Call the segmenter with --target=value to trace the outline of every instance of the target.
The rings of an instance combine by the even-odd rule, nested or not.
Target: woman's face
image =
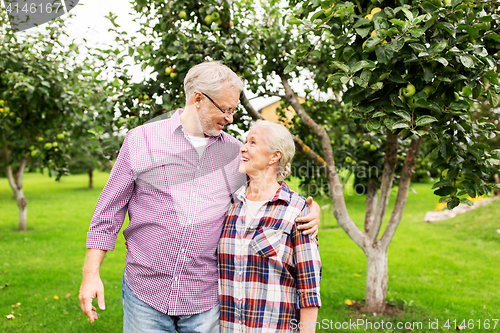
[[[241,160],[239,168],[239,171],[253,177],[258,177],[263,174],[268,167],[274,163],[271,160],[274,154],[270,153],[266,139],[265,127],[257,127],[249,132],[246,139],[246,143],[240,148],[241,154]]]

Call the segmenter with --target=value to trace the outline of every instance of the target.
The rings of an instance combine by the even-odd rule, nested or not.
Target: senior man
[[[123,332],[219,332],[219,317],[216,249],[220,236],[225,213],[234,193],[246,180],[245,175],[238,172],[241,142],[221,130],[232,121],[243,86],[242,80],[226,66],[215,62],[206,62],[189,69],[184,82],[186,108],[177,110],[171,118],[140,126],[128,132],[108,181],[101,194],[95,209],[87,236],[87,251],[79,297],[82,311],[89,317],[91,324],[99,317],[92,302],[95,297],[101,311],[105,308],[103,283],[100,278],[99,269],[107,251],[112,251],[128,210],[130,223],[123,233],[128,245],[122,288],[124,317]],[[310,222],[300,226],[308,235],[316,232],[319,222],[319,206],[310,199],[308,203],[313,212],[296,222]]]

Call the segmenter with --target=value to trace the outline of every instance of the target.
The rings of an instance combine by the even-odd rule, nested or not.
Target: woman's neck
[[[262,201],[271,199],[280,187],[276,177],[270,177],[262,176],[257,178],[253,178],[250,176],[250,181],[247,189],[246,196],[247,199],[253,201]]]

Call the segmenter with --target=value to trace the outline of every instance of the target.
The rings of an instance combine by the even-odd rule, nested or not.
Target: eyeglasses
[[[210,97],[206,94],[202,92],[201,92],[204,96],[208,98],[221,112],[225,114],[232,115],[238,111],[238,107],[236,107],[232,110],[224,110]]]

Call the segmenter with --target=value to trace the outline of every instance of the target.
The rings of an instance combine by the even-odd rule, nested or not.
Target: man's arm
[[[89,317],[91,323],[98,319],[96,309],[92,304],[92,300],[96,297],[98,306],[101,310],[105,310],[104,287],[99,274],[99,270],[107,251],[98,249],[88,249],[83,270],[83,280],[80,289],[79,298],[81,309],[85,315]]]
[[[305,235],[312,234],[312,238],[317,237],[319,229],[320,221],[320,208],[318,204],[311,198],[313,197],[308,197],[306,201],[309,209],[309,214],[303,217],[300,217],[295,220],[296,223],[306,223],[297,225],[297,229],[304,230],[303,233]]]

